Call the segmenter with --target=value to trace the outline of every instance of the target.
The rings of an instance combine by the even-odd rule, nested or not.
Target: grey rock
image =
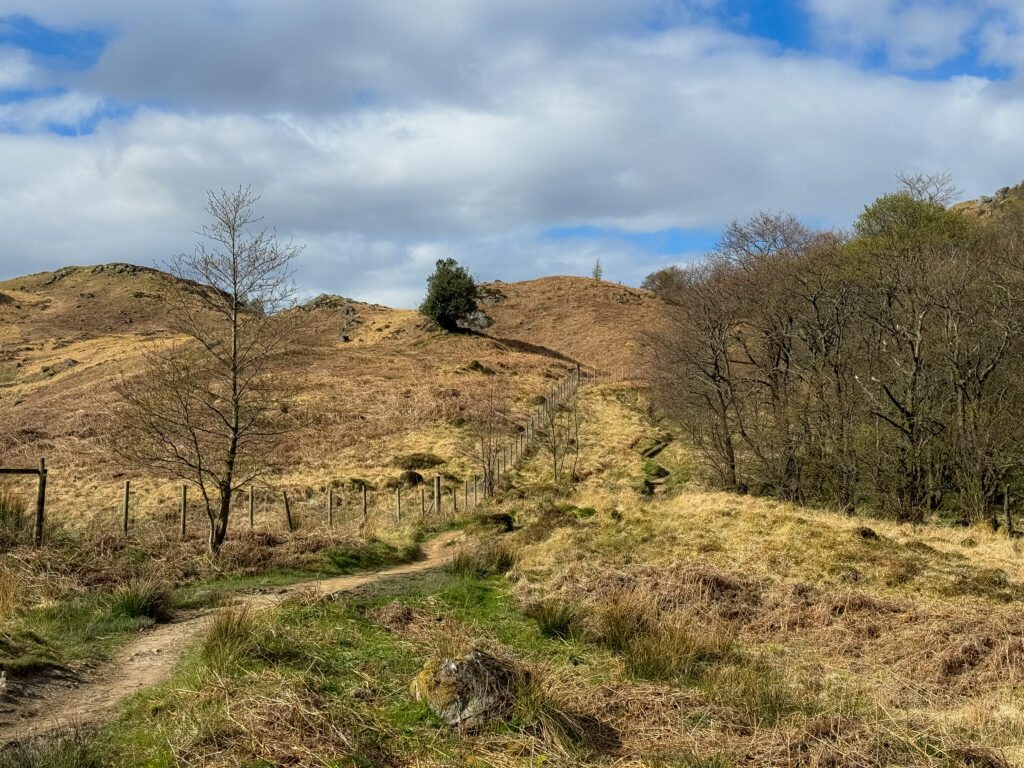
[[[524,679],[524,674],[514,666],[476,648],[471,653],[459,658],[431,658],[410,685],[410,694],[417,701],[425,702],[438,717],[450,726],[470,721],[480,721],[499,717],[510,709],[516,692]]]
[[[493,320],[481,310],[476,310],[465,318],[457,321],[458,327],[467,330],[482,331],[493,325]]]

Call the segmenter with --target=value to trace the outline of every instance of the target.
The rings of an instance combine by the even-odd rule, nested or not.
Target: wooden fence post
[[[457,492],[455,487],[452,487],[452,500],[453,516],[457,516],[458,512],[457,499]]]
[[[365,481],[361,486],[362,490],[362,516],[359,528],[361,532],[366,527],[368,520],[367,490],[367,488]]]
[[[287,491],[282,491],[287,525],[289,531],[294,531],[294,526],[290,510],[290,506]]]
[[[473,489],[474,503],[474,507],[478,505],[478,489],[480,481],[478,478],[474,477]]]
[[[130,488],[130,481],[126,480],[124,484],[123,508],[123,524],[122,528],[124,534],[127,534],[129,529],[129,514],[130,508],[129,504]]]
[[[41,546],[43,539],[43,529],[45,510],[45,503],[47,472],[45,464],[45,459],[41,457],[39,465],[37,496],[34,531],[34,545],[37,547]]]
[[[329,528],[333,526],[334,500],[334,493],[333,488],[328,488],[328,495],[327,518]]]
[[[426,513],[425,498],[425,489],[422,484],[420,487],[421,491],[421,519],[425,517]]]
[[[186,538],[187,514],[187,484],[182,485],[180,512],[180,534],[182,538]]]
[[[401,493],[401,486],[396,489],[396,516],[397,522],[401,523],[401,508],[402,504]]]
[[[433,491],[434,499],[434,514],[440,517],[442,508],[441,499],[441,479],[439,475],[436,475],[434,479],[434,487]]]
[[[465,510],[469,511],[469,481],[468,478],[465,482],[464,501]]]
[[[248,489],[249,522],[250,530],[254,529],[254,511],[255,507],[254,500],[254,488],[250,485]]]

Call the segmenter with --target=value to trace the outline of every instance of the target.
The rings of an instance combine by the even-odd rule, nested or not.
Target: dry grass
[[[393,457],[417,453],[434,453],[445,461],[434,470],[463,481],[475,470],[460,454],[459,424],[464,410],[491,377],[469,368],[474,360],[509,383],[517,416],[525,418],[532,399],[573,366],[568,361],[480,336],[452,336],[429,331],[415,312],[353,302],[354,316],[332,308],[301,313],[304,328],[295,348],[274,361],[274,372],[288,379],[300,394],[293,409],[309,418],[309,428],[284,440],[266,456],[281,472],[267,478],[261,508],[277,519],[281,490],[299,501],[297,515],[320,520],[329,486],[337,489],[346,515],[354,516],[359,499],[342,493],[349,479],[363,479],[376,488],[400,474]],[[112,463],[101,444],[115,399],[113,384],[121,374],[132,375],[147,348],[174,340],[162,327],[160,276],[148,271],[130,274],[81,268],[48,285],[55,273],[43,273],[0,284],[13,301],[0,306],[0,410],[6,415],[0,427],[0,455],[5,465],[33,465],[44,455],[50,467],[48,502],[51,520],[117,530],[122,480],[133,479],[133,516],[138,520],[173,520],[180,491],[175,484]],[[17,488],[30,494],[33,482],[26,478]],[[61,370],[61,361],[70,358],[78,364]],[[390,507],[391,497],[380,498],[382,511]],[[343,331],[343,323],[355,319],[359,325]],[[59,371],[51,376],[41,368],[56,365]],[[554,316],[550,327],[561,327]],[[340,341],[342,331],[352,340]]]

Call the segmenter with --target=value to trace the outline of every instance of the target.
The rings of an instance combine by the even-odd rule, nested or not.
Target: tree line
[[[1009,197],[994,215],[983,219],[947,207],[952,197],[948,175],[901,177],[901,188],[867,205],[850,232],[817,231],[786,215],[765,213],[730,225],[704,263],[655,271],[643,284],[668,302],[665,322],[648,333],[653,401],[686,429],[699,451],[709,480],[720,487],[804,502],[827,503],[849,511],[862,506],[909,522],[935,514],[965,523],[987,518],[995,523],[1006,492],[1024,482],[1024,351],[1020,346],[1024,314],[1024,204]]]

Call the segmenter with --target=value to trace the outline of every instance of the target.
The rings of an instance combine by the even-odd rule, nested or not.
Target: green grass
[[[152,617],[141,615],[130,615],[107,594],[93,592],[76,598],[20,612],[16,617],[6,622],[0,635],[0,665],[9,672],[22,673],[46,668],[65,666],[72,662],[96,662],[106,659],[114,648],[131,633],[152,625],[155,621]]]
[[[406,563],[413,561],[421,553],[418,544],[411,544],[407,546],[397,546],[381,541],[372,541],[358,546],[331,549],[323,553],[329,566],[329,573],[333,575],[345,575],[360,571],[371,571]]]
[[[106,764],[101,760],[100,750],[95,746],[90,738],[76,731],[59,733],[55,737],[42,741],[29,741],[0,749],[0,768],[102,768]]]

